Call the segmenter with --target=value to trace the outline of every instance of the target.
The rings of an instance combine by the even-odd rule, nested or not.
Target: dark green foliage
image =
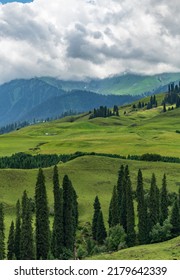
[[[127,237],[126,242],[127,240],[127,244],[130,248],[130,246],[134,246],[136,241],[136,236],[134,226],[135,228],[135,222],[134,209],[132,193],[131,181],[130,179],[128,166],[126,166],[125,171],[126,190],[126,209],[127,217],[126,215],[127,223],[127,227],[126,234],[127,232]]]
[[[163,112],[164,112],[168,111],[166,109],[166,104],[167,103],[163,102]]]
[[[162,182],[162,187],[160,195],[160,224],[162,225],[164,221],[168,218],[168,195],[167,190],[166,175],[164,174]]]
[[[148,154],[138,155],[128,155],[127,159],[137,160],[152,161],[156,161],[154,162],[158,161],[165,162],[180,163],[180,158],[176,157],[160,156],[162,155],[156,154],[152,154],[146,153]]]
[[[178,196],[179,206],[179,210],[180,208],[180,186],[179,188]]]
[[[97,225],[99,213],[101,209],[101,207],[98,196],[96,196],[95,199],[93,206],[94,206],[94,211],[92,223],[92,235],[94,240],[96,240],[97,232]]]
[[[118,173],[117,188],[118,204],[118,209],[119,221],[122,225],[121,221],[122,223],[122,218],[121,214],[122,214],[123,201],[123,197],[124,183],[124,167],[122,164]]]
[[[105,117],[115,116],[119,116],[119,112],[118,107],[117,105],[114,105],[113,110],[112,112],[109,108],[106,107],[108,106],[100,106],[99,108],[95,109],[94,110],[92,114],[91,114],[89,118],[91,119],[93,118],[102,117],[107,118]]]
[[[108,224],[109,222],[109,227],[113,227],[119,223],[119,211],[118,202],[117,187],[115,186],[113,190],[112,197],[110,202],[109,211],[109,217]]]
[[[159,222],[159,190],[156,184],[156,178],[154,172],[152,175],[150,191],[149,196],[149,224],[150,230],[151,230],[153,226]]]
[[[99,245],[101,245],[105,242],[104,241],[107,236],[107,235],[104,223],[102,211],[100,210],[98,217],[97,223],[97,227],[96,240]]]
[[[147,109],[152,109],[153,107],[157,107],[157,102],[155,94],[154,96],[152,96],[151,95],[150,100],[147,105]]]
[[[5,238],[4,229],[5,231],[4,222],[4,216],[3,205],[1,202],[0,207],[0,260],[3,260],[5,257]]]
[[[14,240],[15,242],[14,237],[15,237],[14,234],[14,223],[12,220],[9,232],[8,240],[7,245],[7,259],[9,260],[13,260],[15,258],[14,249]]]
[[[73,197],[72,186],[70,181],[67,175],[65,175],[63,179],[63,218],[64,236],[64,245],[66,248],[67,249],[73,252],[74,248],[75,236],[74,222],[73,211]]]
[[[165,220],[161,226],[160,223],[155,224],[152,229],[150,233],[150,241],[151,243],[162,242],[168,240],[170,237],[171,239],[171,232],[172,226],[168,220]]]
[[[107,248],[107,251],[115,251],[119,249],[119,247],[125,247],[126,243],[126,234],[122,226],[118,224],[118,225],[115,226],[110,228],[108,236],[105,241],[105,244]]]
[[[35,190],[35,195],[36,215],[36,255],[37,259],[41,259],[46,260],[48,256],[49,250],[50,235],[49,224],[49,220],[48,205],[47,198],[44,175],[42,169],[39,169]]]
[[[32,260],[35,258],[34,253],[34,242],[33,237],[32,218],[32,213],[30,207],[30,202],[28,197],[26,191],[24,191],[22,199],[22,224],[21,231],[20,250],[20,259],[23,260]]]
[[[141,170],[139,169],[138,173],[137,182],[137,187],[136,191],[137,199],[138,206],[137,204],[138,220],[138,238],[139,244],[146,244],[148,241],[148,233],[147,214],[147,206],[144,198],[143,179]]]
[[[62,190],[59,185],[58,169],[56,165],[54,168],[53,177],[53,183],[54,203],[54,218],[52,235],[51,246],[51,251],[55,258],[59,258],[60,256],[63,252],[64,239],[63,220],[63,194]]]
[[[18,200],[16,204],[16,218],[15,235],[15,242],[14,251],[16,259],[19,260],[21,259],[20,249],[21,233],[21,216],[20,201]]]
[[[176,198],[173,205],[172,210],[171,216],[170,218],[170,222],[172,226],[171,233],[172,231],[172,236],[175,237],[179,235],[180,235],[180,212],[178,199]]]

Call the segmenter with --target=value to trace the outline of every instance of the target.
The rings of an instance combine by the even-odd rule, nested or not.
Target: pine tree
[[[143,179],[141,170],[139,169],[138,173],[137,182],[137,187],[136,192],[137,196],[137,200],[138,206],[137,204],[138,220],[138,236],[139,244],[146,244],[148,241],[148,234],[147,215],[147,208],[146,203],[144,198]]]
[[[14,249],[14,223],[12,220],[9,232],[7,249],[7,259],[9,260],[13,260],[15,258]]]
[[[4,229],[5,231],[4,222],[4,216],[3,205],[1,202],[0,207],[0,260],[3,260],[5,257],[5,238]]]
[[[54,203],[54,219],[52,235],[51,247],[52,253],[53,254],[55,258],[59,258],[60,256],[63,252],[64,239],[63,222],[63,194],[62,190],[59,185],[59,179],[58,170],[57,166],[54,167],[53,179],[53,183]]]
[[[33,260],[35,256],[34,255],[34,242],[33,237],[32,218],[32,213],[30,207],[30,202],[26,192],[25,190],[22,197],[22,224],[21,231],[20,250],[20,259],[25,260]]]
[[[180,208],[180,186],[179,188],[178,198],[179,204],[179,210]]]
[[[111,200],[110,202],[109,211],[109,217],[108,224],[109,222],[109,227],[112,227],[118,224],[119,224],[119,218],[118,203],[117,188],[115,185],[114,187]]]
[[[15,243],[14,250],[15,256],[17,260],[20,260],[20,249],[21,233],[21,214],[20,205],[20,201],[18,200],[16,204],[16,219],[15,236]]]
[[[149,225],[150,231],[154,225],[159,222],[159,192],[158,188],[156,184],[156,178],[154,173],[153,172],[151,180],[151,184],[149,198]]]
[[[48,204],[45,184],[45,180],[43,172],[44,171],[40,168],[38,173],[36,185],[35,190],[35,195],[36,215],[36,257],[38,260],[41,259],[46,260],[48,256],[49,250],[50,235],[49,222]]]
[[[178,203],[178,199],[176,198],[173,204],[172,211],[170,219],[170,222],[172,226],[172,230],[171,230],[173,238],[174,237],[175,237],[179,235],[180,235],[180,211]]]
[[[134,230],[135,224],[134,207],[133,202],[132,191],[131,182],[129,174],[128,166],[127,165],[125,169],[126,187],[126,209],[127,217],[126,215],[127,223],[127,232],[126,230],[127,236],[127,245],[130,246],[134,246],[135,244],[136,239],[135,228]]]
[[[104,241],[107,236],[107,235],[104,223],[102,211],[100,210],[98,217],[97,223],[97,227],[96,240],[99,245],[102,245]]]
[[[168,195],[167,190],[166,175],[164,174],[162,182],[162,187],[160,195],[160,222],[162,226],[163,224],[163,223],[168,217]]]
[[[167,103],[163,102],[163,112],[166,112],[166,104]]]
[[[122,182],[121,185],[121,193],[120,195],[120,190],[119,192],[119,196],[121,195],[120,204],[120,223],[123,227],[126,233],[127,231],[127,209],[126,192],[127,182],[127,178],[129,174],[126,173],[130,171],[128,169],[126,165],[126,168],[121,167]]]
[[[94,240],[96,240],[97,232],[97,225],[99,213],[101,209],[101,207],[98,196],[96,196],[94,202],[93,207],[94,205],[94,211],[92,223],[92,235]]]
[[[73,198],[71,182],[66,174],[63,179],[63,218],[64,236],[64,246],[68,249],[73,252],[74,248],[75,237],[74,234],[74,227],[73,208]]]

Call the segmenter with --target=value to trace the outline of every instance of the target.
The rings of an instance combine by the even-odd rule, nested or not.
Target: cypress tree
[[[73,211],[73,207],[72,188],[71,183],[67,175],[65,175],[63,179],[63,218],[64,236],[64,246],[68,249],[73,252],[74,248],[75,237],[74,234],[74,224]]]
[[[15,258],[14,249],[14,223],[12,220],[9,232],[8,240],[7,245],[7,259],[9,260],[13,260]]]
[[[129,175],[129,171],[127,165],[126,168],[124,170],[124,175],[122,177],[122,189],[121,198],[120,215],[120,223],[123,227],[126,233],[127,231],[127,206],[126,195],[127,179]]]
[[[5,231],[4,222],[4,216],[3,205],[1,202],[0,207],[0,260],[3,260],[5,257],[5,238],[4,229]]]
[[[58,170],[57,166],[55,166],[53,172],[53,183],[54,203],[54,219],[52,235],[51,246],[52,254],[53,254],[55,258],[59,258],[60,256],[63,252],[64,239],[63,222],[63,194],[62,190],[59,185],[59,179]]]
[[[93,207],[94,205],[94,211],[92,223],[92,235],[94,240],[96,240],[97,232],[97,225],[99,213],[101,209],[101,207],[98,196],[96,196],[94,202]]]
[[[156,178],[154,173],[153,172],[151,180],[151,184],[149,198],[149,226],[150,230],[151,230],[153,226],[159,222],[159,192],[158,188],[156,184]]]
[[[162,187],[160,195],[160,222],[162,226],[163,224],[163,223],[168,217],[168,195],[167,190],[166,175],[164,174],[162,181]]]
[[[48,256],[49,250],[50,233],[49,224],[49,219],[48,206],[46,190],[45,184],[45,180],[43,172],[44,171],[40,168],[38,173],[36,185],[35,190],[35,195],[36,215],[36,256],[38,260],[41,259],[46,260]]]
[[[18,200],[16,204],[16,218],[15,235],[15,245],[14,249],[15,255],[17,260],[20,260],[20,249],[21,233],[21,214],[20,205],[20,201]]]
[[[172,230],[171,230],[173,238],[174,237],[175,237],[179,235],[180,235],[180,211],[178,203],[178,199],[176,198],[173,204],[172,211],[170,219],[170,222],[172,226]]]
[[[131,182],[129,174],[128,166],[127,165],[125,169],[126,183],[126,209],[127,217],[126,215],[127,223],[127,245],[130,246],[134,246],[135,244],[136,236],[134,227],[135,227],[134,207],[133,202],[132,191]]]
[[[148,234],[147,215],[147,210],[146,203],[144,198],[143,179],[141,170],[139,169],[138,173],[137,182],[137,187],[136,191],[137,197],[137,202],[138,222],[138,236],[139,244],[146,244],[148,241]]]
[[[30,207],[30,202],[26,192],[25,190],[22,197],[22,226],[21,231],[20,250],[20,258],[23,260],[33,260],[34,258],[34,242],[33,237],[32,218],[32,213]]]
[[[118,201],[118,209],[119,221],[122,225],[121,221],[121,217],[120,219],[122,211],[121,207],[123,207],[122,197],[123,193],[124,176],[124,167],[122,164],[118,173],[117,189]]]
[[[180,186],[179,189],[179,193],[178,197],[179,205],[179,210],[180,208]]]
[[[78,223],[78,208],[77,195],[75,190],[73,186],[71,181],[70,180],[70,185],[72,193],[72,212],[73,218],[74,232],[74,236],[75,236]]]
[[[115,185],[114,187],[111,200],[110,202],[109,211],[109,217],[108,224],[109,222],[109,227],[112,227],[118,224],[119,222],[119,218],[118,203],[117,188]]]
[[[107,236],[107,235],[104,223],[102,211],[100,210],[98,217],[97,223],[97,227],[96,240],[99,245],[102,245],[104,241]]]

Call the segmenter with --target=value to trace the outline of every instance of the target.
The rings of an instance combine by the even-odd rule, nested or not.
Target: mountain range
[[[124,75],[110,77],[103,79],[95,79],[83,81],[65,81],[50,77],[44,77],[28,79],[19,79],[8,82],[4,84],[0,85],[0,126],[1,126],[20,121],[30,121],[34,119],[44,119],[59,116],[67,112],[72,112],[76,113],[88,111],[98,107],[101,105],[111,107],[114,105],[121,105],[126,104],[138,99],[143,95],[155,94],[163,91],[167,91],[167,86],[170,82],[180,80],[180,73],[167,73],[151,76],[146,76],[129,73],[122,74]]]

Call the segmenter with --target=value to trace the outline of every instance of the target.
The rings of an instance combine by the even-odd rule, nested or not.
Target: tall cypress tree
[[[36,256],[38,260],[41,259],[46,260],[48,256],[49,250],[50,235],[49,222],[49,217],[48,206],[46,190],[45,184],[45,180],[43,172],[44,171],[40,168],[38,173],[36,185],[35,190],[35,195],[36,215]]]
[[[139,169],[138,173],[137,182],[137,187],[136,191],[137,197],[137,202],[138,222],[138,236],[139,244],[146,244],[148,241],[148,234],[147,215],[147,208],[146,203],[144,198],[143,179],[141,170]]]
[[[179,205],[179,210],[180,208],[180,186],[179,189],[179,193],[178,197]]]
[[[57,166],[55,166],[53,172],[53,183],[54,203],[54,219],[51,244],[51,249],[53,254],[55,258],[59,258],[60,256],[63,252],[64,239],[63,222],[63,194],[62,190],[59,185],[59,179],[58,170]]]
[[[127,179],[129,175],[129,172],[128,167],[127,165],[124,169],[124,175],[122,177],[122,186],[121,199],[120,204],[121,202],[120,211],[120,223],[123,227],[126,233],[127,231],[127,204],[126,193],[127,183]]]
[[[120,220],[122,209],[121,211],[121,207],[123,207],[122,198],[123,191],[124,177],[124,167],[122,164],[118,173],[117,188],[118,202],[118,206],[119,222],[121,222],[121,218]]]
[[[74,248],[75,237],[74,234],[74,226],[73,207],[73,198],[71,182],[66,174],[63,179],[63,218],[64,236],[64,245],[66,249],[68,249],[73,252]]]
[[[4,229],[5,231],[4,222],[4,216],[3,205],[1,202],[0,207],[0,260],[3,260],[5,257],[5,238]]]
[[[8,240],[7,245],[7,259],[9,260],[13,260],[15,258],[14,249],[14,223],[12,220],[9,232]]]
[[[151,180],[151,184],[149,198],[149,226],[150,230],[151,230],[153,226],[159,222],[159,192],[158,188],[156,184],[156,178],[154,173],[153,172]]]
[[[97,224],[99,213],[101,209],[101,207],[98,196],[96,196],[94,202],[93,207],[94,205],[94,211],[92,223],[92,235],[94,240],[96,240],[97,232]]]
[[[135,228],[135,224],[134,207],[133,202],[132,191],[131,182],[129,174],[128,166],[127,165],[125,169],[126,187],[126,209],[127,217],[126,215],[127,223],[127,245],[130,246],[134,246],[136,241],[136,236],[134,226]]]
[[[34,242],[33,237],[32,218],[32,213],[30,207],[30,202],[26,192],[25,190],[22,197],[22,226],[21,231],[20,250],[20,258],[23,260],[33,260],[35,256],[34,255]]]
[[[96,240],[98,244],[102,245],[104,241],[107,236],[107,235],[104,223],[103,215],[101,209],[98,215],[97,225]]]
[[[109,220],[108,218],[109,227],[112,227],[118,224],[119,224],[119,212],[118,201],[117,188],[115,185],[114,187],[111,200],[110,202],[109,211]]]
[[[164,221],[168,218],[168,195],[167,190],[166,175],[164,174],[162,181],[162,187],[160,195],[160,221],[161,225],[162,225]]]
[[[173,204],[172,211],[170,219],[170,222],[172,226],[172,230],[171,230],[173,237],[175,237],[179,235],[180,235],[180,211],[178,203],[178,199],[176,198]]]
[[[74,232],[74,236],[75,236],[78,223],[78,215],[79,217],[78,210],[78,206],[77,195],[75,190],[72,184],[71,179],[70,181],[70,185],[72,193],[72,212],[73,218]]]
[[[18,200],[16,204],[16,218],[15,235],[15,245],[14,249],[15,255],[17,260],[20,260],[20,249],[21,233],[21,212],[20,201]]]

